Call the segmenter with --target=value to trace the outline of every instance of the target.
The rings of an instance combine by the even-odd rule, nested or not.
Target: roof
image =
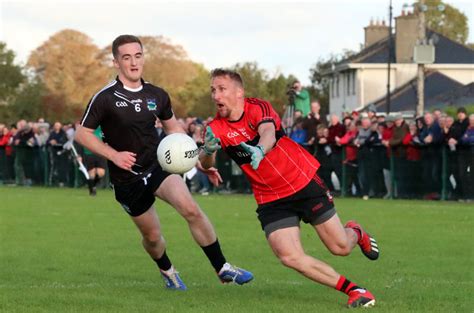
[[[452,40],[441,34],[429,29],[426,30],[426,35],[428,39],[433,39],[435,47],[435,64],[474,64],[474,51],[468,47]],[[337,64],[358,63],[384,63],[388,62],[389,48],[389,41],[387,37],[365,48],[358,53],[347,58]],[[396,43],[395,36],[392,36],[392,46],[391,63],[396,63],[395,57]]]
[[[449,90],[428,100],[427,102],[427,106],[435,108],[443,107],[447,105],[458,107],[474,104],[474,82],[455,89]]]
[[[425,103],[425,109],[430,109],[434,108],[441,103],[443,96],[448,98],[452,97],[453,102],[456,96],[455,94],[449,94],[449,93],[462,88],[462,84],[437,71],[430,71],[425,74],[425,87],[424,91]],[[416,111],[416,107],[418,102],[417,93],[417,77],[391,92],[390,111],[394,112],[409,111]],[[386,112],[386,97],[384,96],[373,103],[377,109],[378,112]]]

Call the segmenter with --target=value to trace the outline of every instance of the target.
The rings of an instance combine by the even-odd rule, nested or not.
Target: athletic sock
[[[357,242],[360,242],[362,235],[362,233],[360,229],[358,228],[351,228],[356,234],[357,238]]]
[[[360,288],[360,287],[350,281],[343,276],[341,275],[335,288],[337,290],[342,292],[346,294],[349,294],[350,291]]]
[[[210,245],[203,247],[201,247],[211,263],[217,273],[218,273],[226,262],[226,260],[221,250],[220,245],[217,239],[216,240],[216,241]]]
[[[90,179],[86,182],[88,183],[89,192],[92,192],[94,185],[94,179]]]
[[[169,270],[172,266],[171,262],[166,253],[166,250],[165,250],[162,256],[158,259],[153,259],[161,270],[164,271],[165,271]]]

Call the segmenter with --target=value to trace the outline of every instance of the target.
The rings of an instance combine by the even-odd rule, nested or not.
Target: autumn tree
[[[93,94],[99,90],[110,77],[110,68],[104,65],[103,55],[100,50],[87,35],[74,30],[66,29],[55,34],[31,53],[27,65],[33,69],[38,78],[42,81],[47,93],[46,99],[56,99],[49,103],[45,103],[45,106],[53,106],[51,110],[57,110],[58,101],[64,101],[63,106],[75,114],[74,118],[80,117],[79,116]]]
[[[462,44],[466,44],[469,31],[468,29],[467,16],[462,12],[456,8],[440,0],[426,0],[425,3],[429,9],[425,12],[427,27],[437,32],[442,34],[451,39]],[[442,11],[436,9],[440,4],[444,5],[444,10]]]

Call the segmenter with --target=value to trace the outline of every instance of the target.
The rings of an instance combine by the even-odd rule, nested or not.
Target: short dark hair
[[[243,81],[240,74],[237,72],[232,70],[220,68],[215,68],[217,69],[212,70],[210,74],[210,75],[212,79],[217,77],[226,76],[227,76],[232,80],[237,83],[243,88],[244,86]]]
[[[113,41],[112,46],[112,53],[115,59],[116,56],[117,58],[118,52],[118,48],[123,45],[125,44],[132,43],[136,43],[140,44],[141,48],[143,48],[143,46],[140,40],[137,36],[131,35],[120,35]]]

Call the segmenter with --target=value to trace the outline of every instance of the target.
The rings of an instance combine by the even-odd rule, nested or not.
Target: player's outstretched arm
[[[136,154],[131,152],[125,151],[118,152],[114,149],[100,140],[93,134],[94,130],[89,128],[84,127],[79,125],[76,130],[75,136],[74,140],[94,153],[103,157],[111,161],[120,168],[130,171],[136,160]]]
[[[161,120],[162,125],[164,130],[167,135],[174,133],[182,133],[186,134],[186,132],[181,125],[177,120],[175,116],[173,115],[170,119],[166,120]]]

